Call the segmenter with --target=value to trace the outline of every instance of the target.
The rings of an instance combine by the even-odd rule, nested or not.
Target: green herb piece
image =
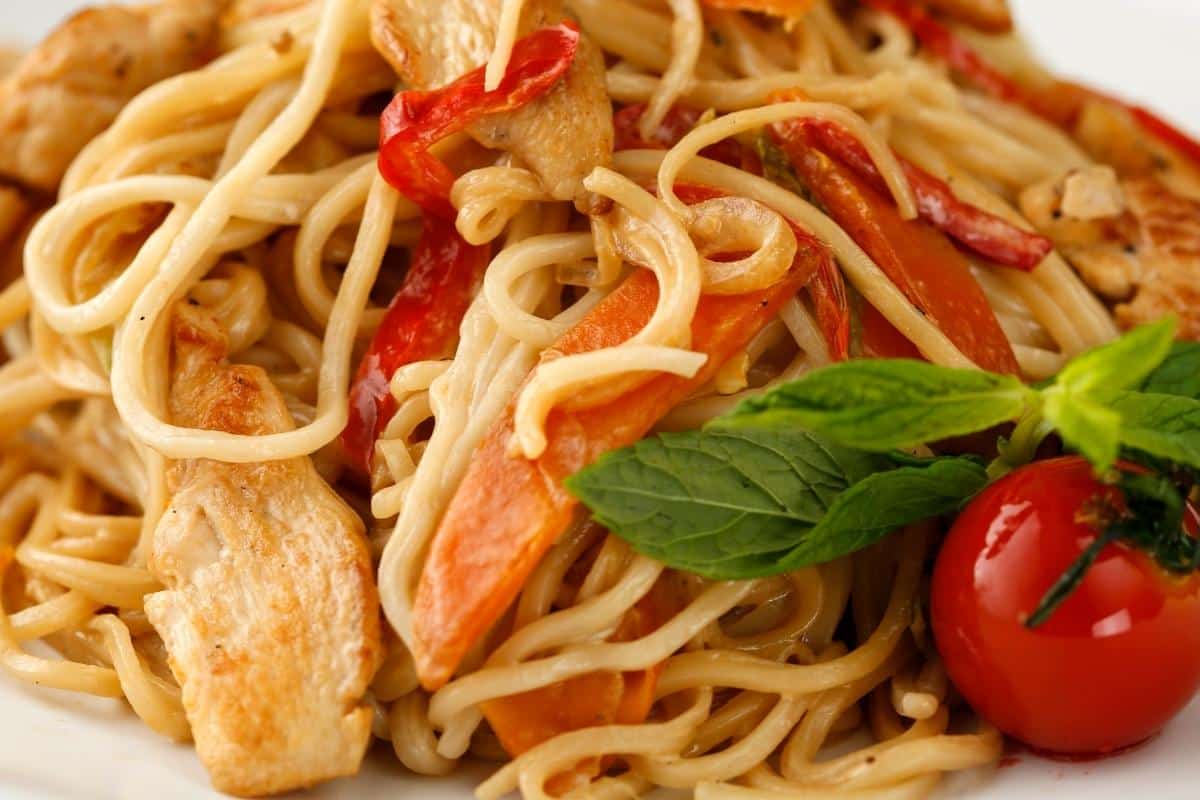
[[[772,140],[770,136],[764,131],[755,138],[755,148],[759,159],[762,164],[764,177],[779,186],[813,203],[812,193],[799,179],[794,171],[790,158]]]
[[[955,511],[987,485],[988,477],[982,464],[970,457],[929,459],[921,466],[906,466],[874,474],[855,484],[839,495],[820,522],[782,561],[780,565],[789,570],[827,562],[869,546],[900,527]]]
[[[973,370],[946,368],[911,360],[865,360],[847,362],[817,370],[798,380],[743,402],[728,416],[712,422],[713,427],[803,428],[829,437],[843,445],[878,452],[914,446],[954,436],[973,433],[1020,417],[1037,394],[1014,377]]]
[[[1099,473],[1109,469],[1116,460],[1119,451],[1122,419],[1120,414],[1084,396],[1078,396],[1052,389],[1045,392],[1044,414],[1061,436],[1066,444],[1076,450],[1091,462]]]
[[[1178,323],[1172,316],[1158,322],[1140,327],[1112,342],[1089,351],[1073,359],[1056,377],[1056,385],[1073,394],[1083,394],[1099,390],[1110,392],[1135,387],[1144,381],[1169,355]]]
[[[567,481],[566,486],[592,511],[595,518],[639,551],[673,567],[715,579],[741,579],[781,573],[807,564],[824,562],[869,545],[900,525],[952,510],[986,483],[981,465],[967,459],[912,460],[891,458],[842,447],[805,432],[755,429],[665,434],[608,454]]]
[[[1120,417],[1119,433],[1121,443],[1127,447],[1194,469],[1200,469],[1200,400],[1175,395],[1134,392],[1123,392],[1114,396],[1109,402],[1110,409]]]
[[[1149,375],[1141,390],[1148,393],[1176,395],[1200,400],[1200,342],[1177,342],[1163,363]]]

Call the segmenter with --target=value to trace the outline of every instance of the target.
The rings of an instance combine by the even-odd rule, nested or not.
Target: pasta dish
[[[155,732],[193,746],[218,791],[268,796],[355,774],[373,741],[418,775],[445,776],[471,760],[494,764],[478,798],[630,798],[673,787],[703,798],[925,798],[947,774],[996,764],[1008,739],[1058,756],[1116,752],[1156,734],[1200,688],[1200,494],[1200,143],[1152,110],[1049,75],[1024,48],[1003,0],[166,0],[83,10],[34,48],[0,64],[0,331],[0,667],[17,682],[123,700]]]

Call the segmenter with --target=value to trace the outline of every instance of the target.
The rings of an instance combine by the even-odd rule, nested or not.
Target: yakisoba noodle
[[[414,592],[434,531],[478,444],[507,406],[515,404],[515,448],[533,458],[546,446],[543,424],[552,407],[593,405],[663,373],[694,375],[706,358],[691,347],[691,322],[702,294],[769,287],[788,269],[797,247],[791,224],[825,242],[853,288],[935,364],[970,367],[971,362],[886,276],[850,235],[812,203],[769,180],[699,155],[706,146],[791,118],[834,121],[862,141],[905,218],[917,215],[912,193],[894,152],[948,181],[962,199],[1027,228],[1012,202],[1020,188],[1090,162],[1058,129],[1022,110],[964,92],[923,59],[906,27],[869,9],[844,20],[823,0],[796,24],[763,26],[735,12],[703,13],[697,0],[571,0],[568,8],[608,58],[607,89],[616,103],[648,102],[640,133],[648,137],[676,102],[715,111],[669,151],[624,150],[585,180],[598,210],[589,217],[549,197],[527,166],[504,154],[460,175],[451,195],[463,239],[495,248],[486,276],[463,321],[452,359],[409,363],[390,378],[397,409],[378,442],[371,495],[337,484],[372,521],[379,590],[391,629],[386,660],[372,686],[378,733],[409,769],[434,776],[453,772],[463,757],[502,754],[478,706],[599,670],[632,672],[663,664],[652,721],[568,732],[520,755],[478,788],[479,797],[550,797],[550,780],[586,758],[615,756],[618,767],[576,796],[625,798],[659,786],[692,788],[704,798],[925,796],[944,773],[994,762],[1002,742],[995,730],[949,733],[948,683],[924,627],[919,582],[933,532],[919,525],[859,555],[778,578],[720,583],[674,573],[581,519],[540,562],[510,612],[512,635],[478,643],[455,680],[431,695],[420,688],[410,652]],[[125,700],[149,726],[176,740],[189,737],[181,699],[142,599],[160,588],[146,567],[147,542],[166,504],[168,458],[252,462],[311,455],[327,480],[338,482],[343,468],[334,443],[348,419],[347,391],[357,354],[382,323],[385,299],[372,294],[388,251],[409,252],[420,234],[420,210],[385,182],[375,167],[376,119],[361,102],[394,78],[372,54],[366,1],[325,0],[227,26],[216,61],[148,88],[73,161],[56,203],[28,231],[24,275],[0,294],[7,364],[0,368],[0,566],[6,578],[0,617],[0,664],[20,681]],[[229,335],[232,359],[265,368],[298,421],[293,431],[253,437],[179,427],[167,417],[170,308],[184,296],[211,311]],[[1032,272],[973,265],[1027,378],[1044,379],[1070,356],[1117,334],[1109,313],[1057,253]],[[810,308],[794,298],[715,381],[666,415],[662,429],[694,429],[755,391],[830,361]],[[632,263],[653,271],[661,298],[646,328],[622,346],[538,362],[544,351],[619,285]],[[109,219],[149,208],[159,215],[131,254],[99,249],[100,279],[80,292],[84,241]],[[609,641],[610,633],[659,580],[671,580],[685,603],[659,630],[631,641]],[[524,2],[503,2],[486,81],[494,87],[508,66]],[[727,198],[689,207],[675,195],[678,181],[712,186]],[[819,755],[825,745],[866,729],[876,741],[832,759]],[[438,144],[438,154],[480,162],[478,148],[460,134]],[[769,105],[770,93],[793,88],[811,101]],[[65,658],[42,658],[25,647],[44,640]],[[856,628],[853,648],[837,632],[844,617]],[[745,255],[733,264],[707,258],[732,249]]]

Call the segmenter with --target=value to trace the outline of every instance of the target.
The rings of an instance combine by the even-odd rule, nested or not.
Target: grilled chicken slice
[[[486,117],[468,130],[484,146],[513,153],[539,177],[545,190],[556,199],[571,200],[582,193],[582,181],[594,167],[608,164],[613,146],[612,110],[605,84],[605,71],[601,51],[584,36],[575,61],[563,82],[545,96],[518,111]],[[371,36],[376,47],[410,87],[425,90],[443,86],[487,62],[493,48],[501,0],[374,0],[371,10]],[[564,20],[563,4],[558,0],[530,0],[525,5],[520,28],[521,35]]]
[[[220,0],[168,0],[159,4],[129,7],[112,5],[89,9],[77,13],[22,59],[18,67],[0,82],[0,175],[45,192],[54,191],[71,161],[89,141],[106,128],[129,99],[156,82],[202,65],[213,51]]]
[[[1021,210],[1042,233],[1050,237],[1091,288],[1114,303],[1117,320],[1122,327],[1130,328],[1174,313],[1181,319],[1180,336],[1200,341],[1200,201],[1177,194],[1151,175],[1124,178],[1110,186],[1095,168],[1087,173],[1070,175],[1031,187],[1021,197]],[[1112,193],[1115,185],[1120,197]]]
[[[219,790],[247,797],[282,792],[357,772],[369,739],[372,712],[361,702],[382,655],[378,601],[361,521],[318,475],[308,457],[275,462],[230,464],[201,459],[174,462],[167,477],[172,499],[153,537],[149,567],[167,589],[146,598],[146,613],[167,647],[170,666],[183,690],[183,701],[200,757]],[[180,303],[174,319],[174,357],[169,407],[175,424],[240,434],[268,434],[294,427],[284,399],[260,368],[226,363],[227,338],[208,312]]]

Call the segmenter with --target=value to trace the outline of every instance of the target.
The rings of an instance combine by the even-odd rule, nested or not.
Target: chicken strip
[[[382,655],[378,600],[361,520],[318,475],[308,457],[262,463],[230,464],[201,459],[173,463],[168,478],[171,500],[154,535],[148,567],[167,589],[146,598],[147,616],[164,640],[201,759],[218,789],[245,797],[282,792],[357,772],[369,739],[373,713],[361,702]],[[174,359],[169,409],[176,424],[240,434],[265,434],[290,430],[294,424],[282,396],[259,367],[227,364],[227,337],[207,312],[181,303],[174,318]]]
[[[1200,202],[1173,192],[1155,177],[1141,176],[1118,179],[1109,168],[1094,168],[1030,187],[1021,195],[1021,210],[1042,233],[1050,237],[1091,288],[1114,303],[1118,323],[1127,329],[1175,313],[1180,319],[1180,336],[1200,341]]]
[[[122,107],[145,87],[203,64],[213,51],[220,0],[169,0],[155,5],[97,7],[77,13],[22,59],[18,67],[0,82],[0,175],[44,192],[53,192],[73,159],[92,138],[109,126]]]
[[[468,128],[472,136],[485,146],[513,153],[539,177],[545,190],[556,199],[569,200],[582,194],[582,181],[595,167],[609,163],[613,144],[612,110],[605,83],[605,68],[601,51],[583,36],[575,61],[563,82],[545,96],[514,112],[489,116]],[[374,44],[410,87],[425,90],[441,87],[485,63],[491,54],[502,0],[374,0],[371,10],[371,34]],[[564,12],[561,0],[530,0],[525,4],[520,29],[521,35],[563,21]]]

